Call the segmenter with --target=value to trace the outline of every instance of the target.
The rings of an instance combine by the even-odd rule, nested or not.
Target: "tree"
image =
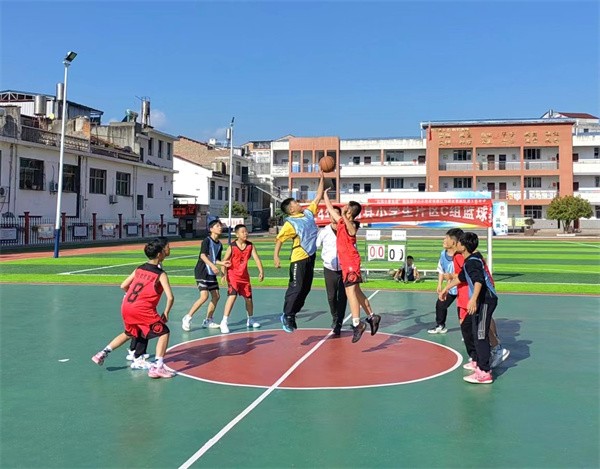
[[[572,230],[571,225],[572,222],[581,218],[589,218],[594,214],[590,202],[582,198],[569,195],[566,196],[554,198],[548,207],[547,214],[547,218],[555,220],[562,221],[563,228],[564,232],[569,232]]]
[[[232,217],[241,218],[247,218],[248,214],[247,208],[239,202],[232,202]],[[229,205],[224,205],[221,211],[221,217],[226,219],[229,215]]]

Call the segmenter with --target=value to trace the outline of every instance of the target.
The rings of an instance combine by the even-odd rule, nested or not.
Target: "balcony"
[[[600,159],[585,159],[573,163],[573,171],[574,175],[600,175]]]
[[[374,177],[392,177],[396,176],[400,177],[415,176],[425,177],[426,173],[426,163],[418,164],[417,160],[413,161],[389,162],[374,162],[370,164],[364,164],[356,165],[351,163],[341,165],[340,172],[340,177],[363,177],[367,176]]]
[[[484,171],[521,171],[521,162],[507,162],[501,161],[503,162],[482,162],[478,163],[478,169]]]
[[[472,171],[473,169],[473,163],[470,161],[466,162],[462,162],[442,163],[439,164],[439,170],[444,171],[461,171],[459,172]]]
[[[46,145],[60,147],[61,135],[59,134],[27,126],[22,126],[21,135],[21,139],[25,141]],[[65,148],[81,151],[90,152],[90,144],[89,140],[65,135]]]
[[[537,200],[550,200],[554,198],[558,195],[558,190],[551,190],[529,189],[524,189],[524,198],[526,201]]]
[[[558,170],[558,161],[529,161],[527,160],[524,162],[525,166],[525,170]]]
[[[600,205],[600,188],[578,188],[580,189],[572,194],[577,197],[578,196],[589,201],[592,205]]]

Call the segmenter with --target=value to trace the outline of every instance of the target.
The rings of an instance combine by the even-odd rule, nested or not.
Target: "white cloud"
[[[223,143],[226,139],[227,126],[215,129],[209,130],[204,130],[201,132],[200,141],[207,141],[213,138]]]
[[[166,127],[167,123],[167,119],[166,114],[158,109],[151,109],[150,116],[150,124],[158,130],[162,130]]]

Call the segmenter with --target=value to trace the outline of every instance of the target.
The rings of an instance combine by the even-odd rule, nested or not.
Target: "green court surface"
[[[271,389],[265,398],[265,388],[224,385],[177,376],[170,380],[152,380],[127,366],[124,347],[112,353],[101,368],[89,359],[121,330],[119,308],[123,293],[117,286],[0,284],[2,314],[1,341],[1,468],[78,468],[271,467],[386,467],[599,468],[600,360],[599,296],[503,295],[494,316],[510,358],[495,370],[494,384],[476,385],[464,383],[462,367],[426,380],[400,385],[351,389]],[[431,292],[378,291],[365,287],[375,311],[383,316],[380,333],[422,339],[450,347],[466,357],[454,311],[449,315],[447,335],[426,334],[434,321],[435,295]],[[281,330],[278,317],[283,301],[283,289],[255,289],[255,315],[263,324],[259,331],[246,332],[242,301],[237,301],[230,323],[232,333],[268,335],[284,351],[294,336],[272,333]],[[221,334],[198,327],[206,307],[196,315],[191,333],[182,332],[179,320],[198,295],[194,287],[174,287],[176,302],[171,315],[171,345]],[[364,355],[346,364],[344,355],[317,350],[314,357],[329,367],[347,366],[358,379],[393,347],[368,347],[377,338],[366,334],[356,345]],[[316,328],[327,334],[330,321],[324,289],[314,288],[298,318],[299,329]],[[265,374],[270,363],[252,361],[246,350],[238,349],[233,352],[241,367]],[[394,366],[411,370],[416,362],[400,353]],[[347,347],[350,336],[332,339]],[[198,451],[210,440],[215,443],[198,456]],[[215,317],[223,315],[221,302]]]

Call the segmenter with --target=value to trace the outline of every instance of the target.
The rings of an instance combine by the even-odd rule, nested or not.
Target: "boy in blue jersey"
[[[477,384],[488,384],[493,382],[491,371],[489,333],[493,313],[497,306],[498,298],[491,275],[485,267],[483,258],[480,253],[476,251],[479,243],[477,233],[467,232],[460,237],[456,247],[456,251],[463,254],[465,261],[463,268],[458,277],[449,282],[442,292],[442,297],[446,295],[450,289],[456,286],[461,282],[467,282],[469,289],[469,301],[466,309],[472,320],[471,334],[475,345],[477,357],[477,367],[472,375],[463,377],[465,381]]]
[[[455,272],[453,258],[458,240],[463,233],[463,229],[458,228],[448,230],[443,240],[443,246],[437,268],[438,276],[438,280],[437,291],[438,295],[442,292],[444,280],[452,277]],[[447,333],[446,322],[448,309],[457,297],[458,293],[457,287],[454,287],[449,290],[444,300],[438,299],[436,302],[436,326],[426,332],[432,334],[443,334]]]
[[[284,301],[283,312],[280,318],[283,330],[290,333],[297,329],[296,316],[304,305],[307,296],[311,289],[313,280],[316,255],[316,241],[318,233],[318,229],[314,218],[317,212],[317,207],[323,196],[324,190],[324,182],[323,173],[321,173],[315,199],[311,202],[307,209],[303,209],[295,198],[285,199],[281,204],[281,209],[287,216],[285,222],[276,239],[274,253],[274,268],[280,268],[281,264],[279,254],[283,243],[288,240],[292,240],[291,262],[289,268],[289,281]]]

